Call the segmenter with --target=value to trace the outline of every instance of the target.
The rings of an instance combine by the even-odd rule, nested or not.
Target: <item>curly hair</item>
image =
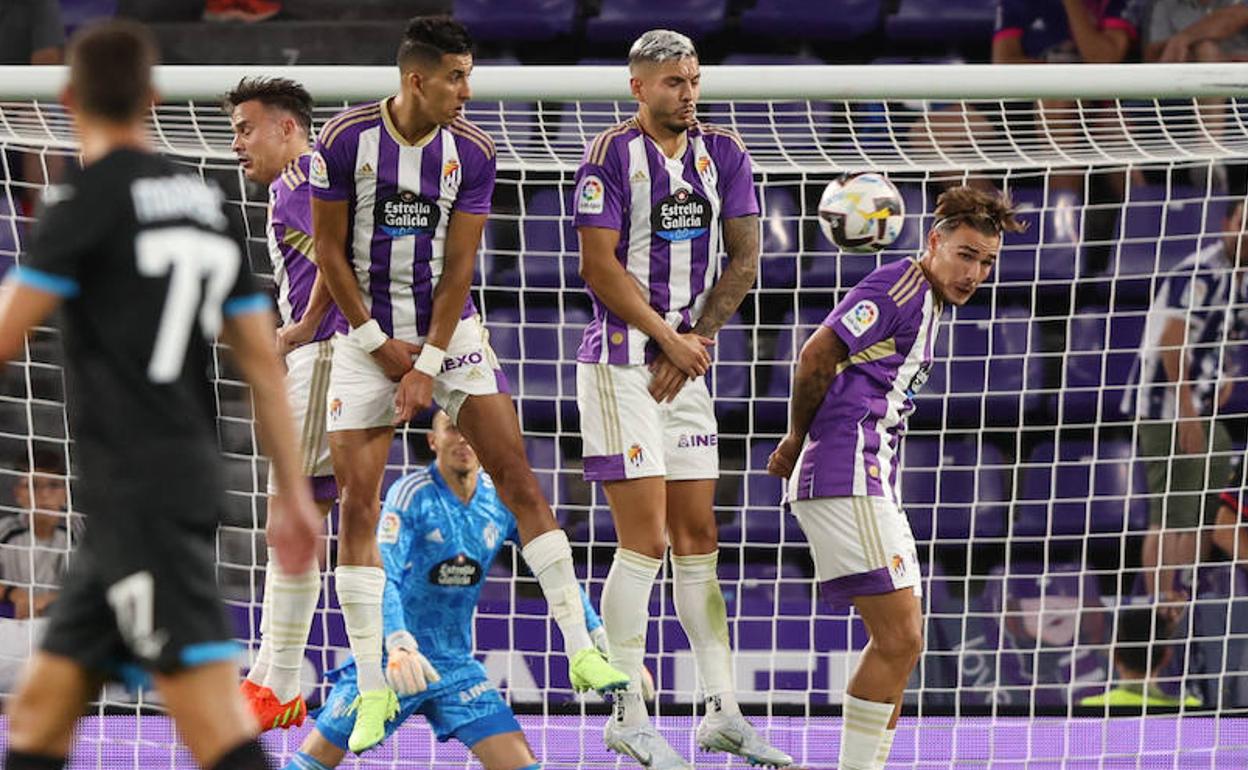
[[[1026,222],[1017,219],[1015,207],[1008,195],[1001,193],[991,193],[967,186],[949,188],[939,196],[934,214],[936,219],[933,228],[949,233],[961,225],[968,225],[984,235],[999,235],[1004,232],[1019,233],[1024,232],[1028,226]]]

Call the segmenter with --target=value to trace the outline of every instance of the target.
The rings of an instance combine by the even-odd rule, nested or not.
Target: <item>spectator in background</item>
[[[1248,5],[1239,0],[1142,0],[1130,8],[1141,31],[1142,58],[1146,62],[1215,62],[1248,60]]]
[[[1182,698],[1169,695],[1157,686],[1156,679],[1171,660],[1174,642],[1166,643],[1173,633],[1173,622],[1165,614],[1150,607],[1126,607],[1119,612],[1112,656],[1116,675],[1114,687],[1108,691],[1080,699],[1080,706],[1139,707],[1151,706],[1172,707],[1200,707],[1203,701],[1185,693]]]
[[[42,617],[55,599],[64,573],[71,542],[67,505],[67,490],[63,458],[59,450],[39,449],[34,452],[34,473],[29,473],[29,464],[24,461],[12,489],[17,506],[25,511],[0,520],[0,597],[13,605],[15,618]]]
[[[1240,268],[1248,264],[1248,234],[1244,225],[1245,204],[1242,196],[1231,208],[1222,226],[1223,236],[1181,261],[1162,281],[1148,310],[1141,352],[1132,373],[1133,388],[1128,388],[1122,407],[1129,412],[1134,393],[1139,455],[1146,463],[1149,497],[1149,530],[1143,542],[1141,558],[1146,594],[1172,602],[1186,601],[1186,594],[1175,581],[1177,571],[1187,571],[1196,561],[1198,528],[1216,514],[1217,496],[1209,491],[1220,488],[1230,474],[1232,442],[1227,427],[1214,416],[1231,394],[1233,379],[1243,368],[1245,329],[1231,309],[1248,301],[1248,289]]]
[[[1137,28],[1123,16],[1126,0],[997,0],[996,30],[992,42],[992,63],[997,64],[1026,63],[1119,63],[1127,60],[1136,42]],[[1120,203],[1129,178],[1122,172],[1091,175],[1087,180],[1085,229],[1083,235],[1087,247],[1084,254],[1085,274],[1095,274],[1107,267],[1118,207],[1097,205]],[[1038,126],[1019,127],[1026,132],[1039,129],[1061,149],[1087,143],[1089,138],[1121,139],[1122,129],[1116,119],[1099,125],[1094,110],[1090,120],[1072,100],[1044,99],[1038,101]],[[1051,185],[1059,194],[1070,196],[1082,192],[1086,176],[1076,173],[1062,173],[1051,176]]]
[[[283,8],[280,0],[205,0],[203,16],[204,21],[221,22],[239,21],[244,22],[257,22],[267,20],[279,14]]]

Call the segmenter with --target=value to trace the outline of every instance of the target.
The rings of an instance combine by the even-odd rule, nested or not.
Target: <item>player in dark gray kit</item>
[[[225,495],[209,373],[217,333],[233,348],[235,362],[253,388],[259,437],[273,460],[278,489],[269,540],[286,569],[301,570],[312,561],[318,517],[297,459],[292,422],[272,341],[274,322],[269,299],[252,285],[237,223],[230,220],[221,190],[151,151],[143,120],[156,96],[150,81],[156,49],[142,26],[111,21],[79,34],[70,49],[70,82],[63,95],[80,135],[83,170],[61,187],[51,188],[32,243],[0,293],[0,361],[21,352],[26,332],[62,305],[71,427],[79,473],[75,506],[88,514],[86,531],[54,610],[42,649],[33,657],[9,711],[7,770],[52,770],[64,767],[77,718],[104,678],[149,671],[197,764],[213,770],[260,770],[269,766],[237,687],[238,650],[215,584],[215,533]]]

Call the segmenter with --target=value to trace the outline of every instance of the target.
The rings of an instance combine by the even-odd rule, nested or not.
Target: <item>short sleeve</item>
[[[496,177],[496,157],[492,150],[488,152],[474,151],[463,158],[465,166],[461,185],[453,205],[453,210],[460,211],[471,214],[489,214]]]
[[[1122,30],[1134,41],[1138,36],[1137,28],[1130,18],[1127,8],[1128,0],[1109,0],[1104,11],[1101,22],[1101,28],[1105,30],[1114,29]]]
[[[310,186],[306,179],[312,156],[307,155],[300,159],[299,166],[302,178],[295,177],[299,182],[292,188],[286,184],[284,173],[273,183],[277,192],[274,205],[274,218],[288,227],[306,234],[312,235]]]
[[[844,342],[851,356],[895,335],[902,313],[888,294],[889,285],[874,276],[868,276],[841,301],[824,320],[822,325],[832,330]]]
[[[998,0],[995,24],[994,39],[1005,37],[1017,37],[1022,36],[1025,30],[1030,24],[1032,14],[1028,13],[1025,0]]]
[[[68,298],[78,295],[81,264],[88,254],[99,245],[107,232],[106,222],[114,213],[91,204],[88,199],[92,197],[81,186],[66,184],[47,188],[44,194],[44,207],[40,215],[27,253],[17,269],[12,272],[12,280]]]
[[[576,173],[574,191],[574,227],[597,227],[619,231],[624,224],[625,198],[622,175],[618,170],[619,160],[609,147],[598,148],[592,142],[586,158]],[[601,149],[601,154],[595,153],[595,149]]]
[[[747,151],[737,146],[733,138],[724,143],[731,147],[728,164],[732,168],[720,169],[721,189],[721,220],[759,214],[760,209],[753,179],[751,159]]]
[[[312,197],[323,200],[332,201],[348,200],[354,188],[354,170],[350,152],[351,142],[341,134],[336,134],[329,146],[319,137],[309,162],[308,176]],[[329,133],[322,130],[322,135]]]

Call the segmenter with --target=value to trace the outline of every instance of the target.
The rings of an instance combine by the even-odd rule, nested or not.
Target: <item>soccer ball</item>
[[[902,229],[904,221],[904,206],[902,197],[894,185],[883,174],[863,173],[844,176],[828,184],[821,197],[818,209],[819,223],[826,238],[844,251],[854,253],[872,253],[880,250],[895,241]]]

